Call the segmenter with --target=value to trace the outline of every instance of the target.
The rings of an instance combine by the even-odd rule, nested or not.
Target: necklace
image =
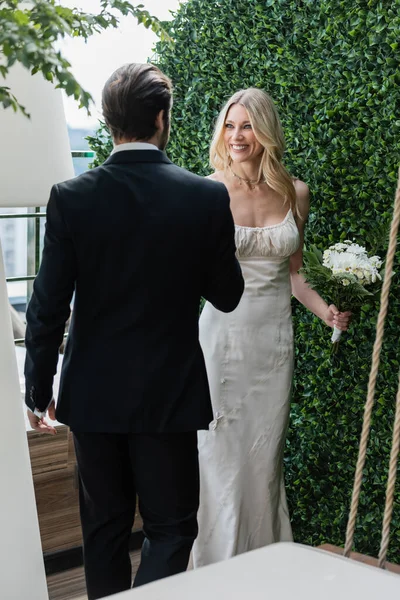
[[[254,189],[258,184],[262,183],[266,183],[266,180],[250,179],[244,178],[235,173],[232,168],[231,165],[228,165],[232,175],[240,181],[240,185],[243,181],[244,182],[249,185],[250,189]]]

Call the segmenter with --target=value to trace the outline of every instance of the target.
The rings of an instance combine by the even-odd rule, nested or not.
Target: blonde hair
[[[258,175],[258,182],[265,180],[270,187],[282,196],[284,203],[288,202],[294,214],[300,216],[297,204],[293,179],[282,163],[285,146],[284,135],[277,110],[270,96],[263,90],[256,88],[249,88],[237,92],[228,100],[218,116],[210,149],[210,164],[216,170],[224,170],[230,166],[231,158],[226,149],[224,138],[224,127],[228,112],[232,105],[240,103],[247,111],[254,134],[259,143],[264,147]]]

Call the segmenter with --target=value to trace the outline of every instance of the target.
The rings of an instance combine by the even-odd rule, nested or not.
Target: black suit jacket
[[[64,357],[56,416],[58,420],[81,432],[178,432],[206,428],[213,417],[204,362],[198,339],[198,314],[200,298],[204,297],[220,310],[227,312],[234,310],[240,300],[245,285],[235,255],[234,230],[227,190],[222,184],[196,176],[174,165],[160,150],[130,150],[115,153],[101,166],[73,179],[53,187],[47,209],[47,220],[42,261],[27,312],[26,351],[26,404],[44,411],[52,398],[52,386],[65,325],[70,313],[70,304],[74,294],[72,317]]]

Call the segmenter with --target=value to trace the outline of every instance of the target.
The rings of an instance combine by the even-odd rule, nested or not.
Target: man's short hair
[[[122,138],[145,140],[150,139],[156,132],[155,120],[161,110],[165,110],[165,116],[167,120],[172,103],[172,84],[170,79],[157,67],[149,63],[143,64],[131,63],[123,66],[116,70],[107,81],[102,91],[102,106],[104,119],[114,139],[118,140]]]

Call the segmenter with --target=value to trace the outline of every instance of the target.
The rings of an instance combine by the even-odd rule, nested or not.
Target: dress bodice
[[[298,249],[300,241],[299,232],[292,211],[289,210],[284,220],[277,224],[264,227],[248,227],[235,225],[235,236],[237,251],[237,255],[239,260],[251,257],[255,257],[288,258]]]

